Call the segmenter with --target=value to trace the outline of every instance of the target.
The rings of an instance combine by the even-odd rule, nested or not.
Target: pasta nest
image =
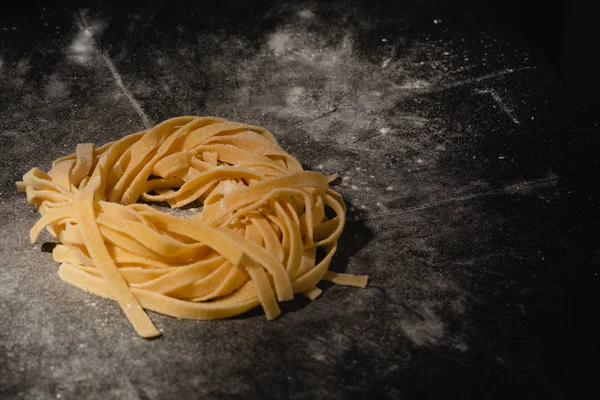
[[[364,287],[368,278],[328,271],[344,227],[346,209],[341,195],[329,187],[329,178],[320,173],[304,170],[297,160],[281,148],[271,133],[264,128],[212,117],[183,116],[167,120],[150,129],[128,135],[99,147],[89,144],[78,144],[75,153],[54,161],[48,174],[37,168],[31,169],[17,185],[37,208],[41,216],[29,233],[33,243],[45,228],[61,242],[53,248],[53,258],[61,264],[58,272],[61,279],[88,292],[117,301],[139,335],[148,338],[160,335],[144,309],[175,317],[189,319],[215,319],[231,317],[261,305],[269,320],[280,314],[279,302],[292,299],[297,292],[315,300],[322,290],[315,286],[321,280]],[[168,203],[173,209],[188,206],[197,200],[203,204],[202,209],[189,218],[161,211],[147,203]]]

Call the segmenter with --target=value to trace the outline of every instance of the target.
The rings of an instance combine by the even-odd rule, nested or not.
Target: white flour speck
[[[351,188],[352,190],[356,190],[359,188],[355,185],[352,185]]]
[[[435,314],[433,310],[424,306],[423,305],[419,311],[420,319],[412,316],[400,320],[401,328],[408,338],[418,345],[437,344],[443,337],[445,333],[445,325],[439,316]]]
[[[238,188],[238,186],[235,182],[230,180],[221,181],[220,188],[225,196],[226,195],[234,191]]]
[[[94,55],[97,50],[93,36],[101,33],[105,26],[104,24],[96,21],[92,21],[86,26],[80,26],[80,28],[73,40],[67,49],[68,57],[72,60],[81,65],[89,65],[93,59]]]
[[[418,79],[416,80],[407,82],[404,84],[398,87],[399,89],[410,90],[420,89],[424,89],[430,86],[430,84],[427,80]]]
[[[393,186],[388,186],[386,189],[386,191],[392,191],[394,189]]]
[[[304,9],[299,12],[298,11],[298,16],[303,19],[310,19],[314,18],[315,14],[310,10],[308,9]]]
[[[289,92],[287,96],[286,101],[287,105],[291,107],[298,106],[299,106],[305,94],[306,91],[304,87],[300,86],[294,86]]]
[[[390,132],[390,129],[386,127],[384,127],[379,130],[380,134],[384,135]]]
[[[291,40],[291,35],[286,32],[276,32],[272,34],[267,44],[271,51],[276,55],[280,55],[285,52]]]

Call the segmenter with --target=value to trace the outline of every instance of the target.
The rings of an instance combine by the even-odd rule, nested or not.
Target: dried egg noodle
[[[167,120],[148,130],[135,133],[99,147],[89,144],[78,144],[74,154],[56,160],[48,174],[37,168],[31,169],[16,186],[27,194],[28,202],[35,204],[41,216],[29,234],[34,243],[44,228],[61,242],[53,249],[53,258],[60,263],[59,276],[66,282],[97,295],[117,301],[139,335],[148,338],[160,335],[144,309],[179,318],[194,319],[218,319],[238,315],[261,304],[268,319],[274,319],[280,312],[278,302],[292,299],[296,292],[314,300],[322,291],[315,285],[322,280],[365,288],[368,278],[327,271],[345,223],[345,206],[341,196],[329,187],[328,177],[316,172],[304,171],[299,162],[280,147],[271,133],[263,128],[212,117],[183,116]],[[198,199],[203,203],[202,211],[189,218],[170,215],[140,202],[167,202],[172,208],[182,207]]]

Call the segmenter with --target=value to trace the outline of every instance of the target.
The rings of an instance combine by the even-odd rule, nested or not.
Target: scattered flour
[[[311,19],[315,17],[315,14],[310,10],[308,9],[304,9],[299,12],[298,11],[298,16],[301,18],[306,20]]]
[[[420,346],[429,344],[430,345],[436,345],[443,337],[445,333],[445,325],[438,315],[431,309],[424,305],[422,305],[416,310],[415,310],[418,315],[408,315],[400,320],[400,326],[406,336],[416,344]]]

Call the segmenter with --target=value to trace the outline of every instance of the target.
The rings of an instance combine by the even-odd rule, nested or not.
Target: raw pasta
[[[219,319],[236,315],[261,305],[269,320],[281,314],[278,302],[292,299],[297,292],[315,300],[322,291],[314,285],[324,279],[338,284],[365,287],[368,278],[328,271],[345,223],[345,206],[341,195],[329,188],[328,178],[320,173],[303,170],[299,162],[280,147],[271,133],[263,128],[212,117],[183,116],[167,120],[150,129],[129,135],[99,147],[89,144],[78,144],[75,153],[56,160],[47,174],[36,167],[27,172],[17,186],[37,208],[41,216],[29,233],[33,243],[45,228],[61,242],[53,249],[53,259],[60,263],[59,276],[66,282],[97,295],[117,301],[139,335],[148,338],[160,335],[144,309],[180,318],[193,319]],[[196,201],[202,202],[202,210],[189,218],[168,214],[146,204],[152,202],[166,203],[176,209]]]

